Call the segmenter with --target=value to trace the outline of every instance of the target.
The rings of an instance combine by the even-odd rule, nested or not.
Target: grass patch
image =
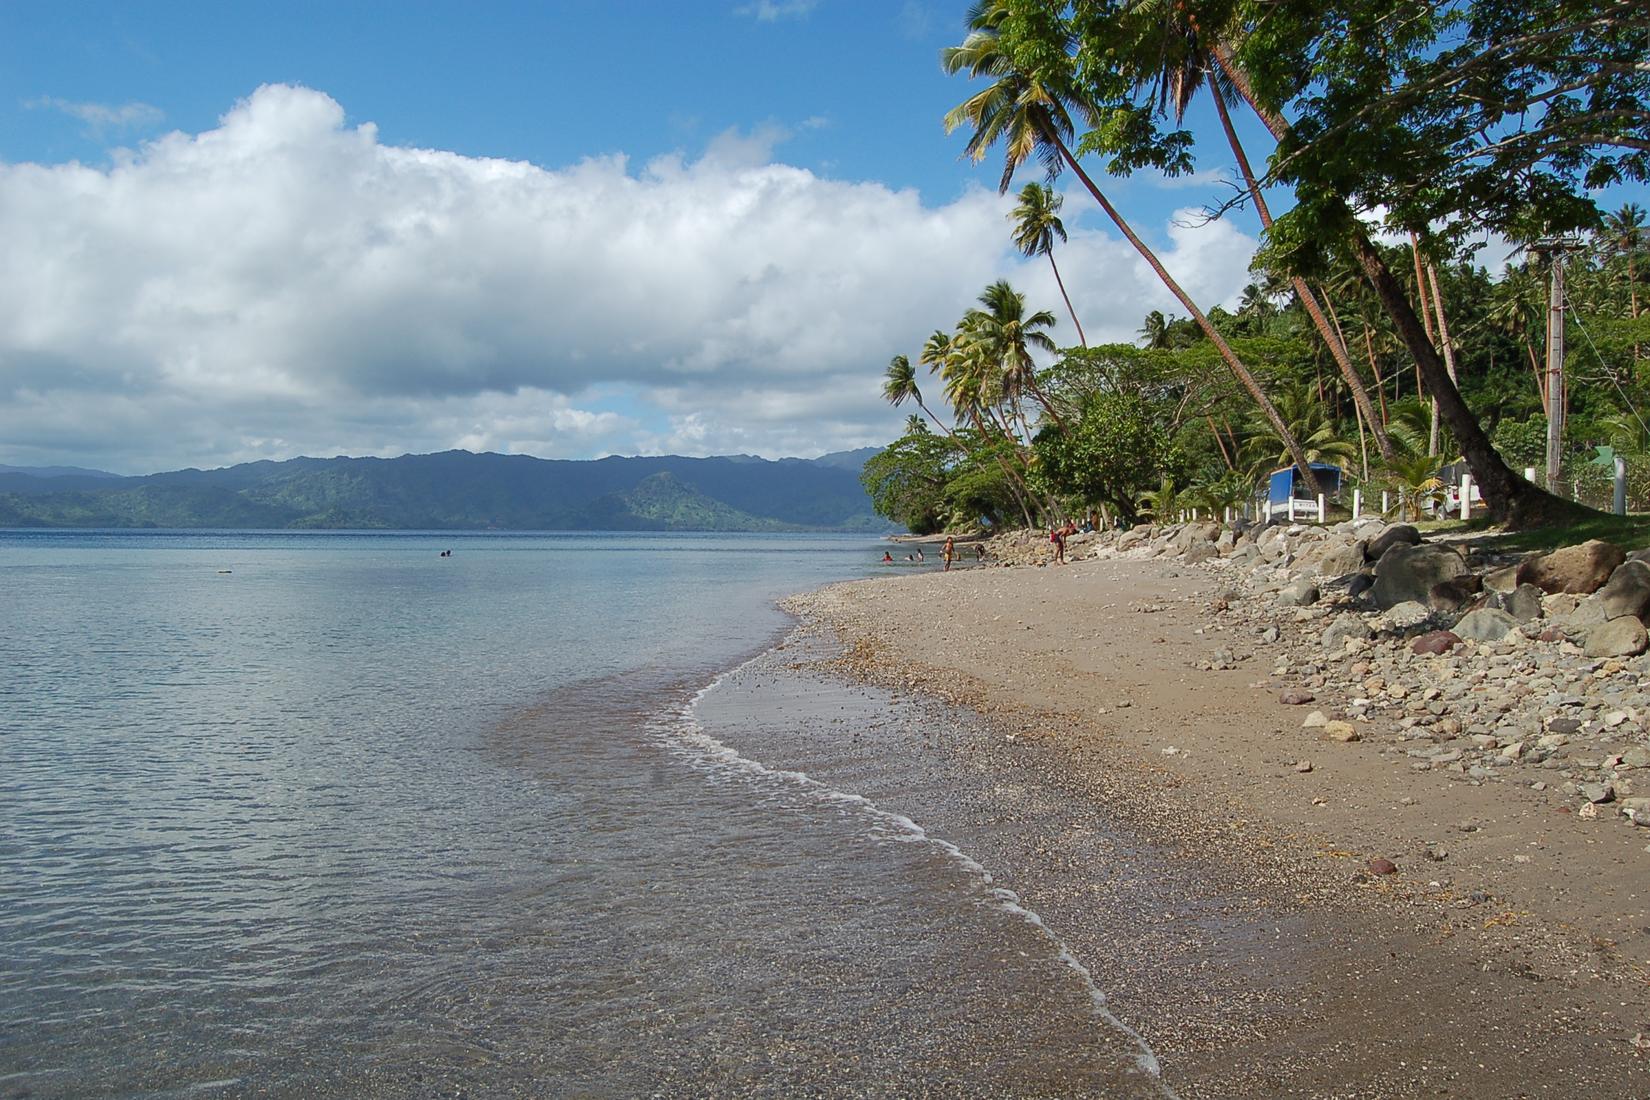
[[[1510,532],[1491,527],[1487,520],[1475,520],[1464,523],[1457,521],[1456,530],[1479,532],[1469,541],[1474,547],[1486,551],[1507,553],[1536,551],[1545,552],[1595,539],[1611,542],[1630,552],[1650,544],[1650,514],[1632,514],[1621,516],[1605,513],[1597,513],[1575,523],[1562,526]]]

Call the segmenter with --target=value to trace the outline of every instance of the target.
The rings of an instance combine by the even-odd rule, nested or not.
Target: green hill
[[[0,484],[0,526],[28,527],[507,529],[524,530],[805,530],[886,531],[858,480],[859,467],[844,454],[817,460],[737,458],[613,458],[580,462],[452,451],[387,459],[339,457],[251,463],[209,471],[191,469],[131,478],[77,479],[59,490],[47,479],[28,478],[26,485]]]

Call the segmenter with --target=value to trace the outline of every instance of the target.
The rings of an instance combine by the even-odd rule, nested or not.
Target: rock
[[[1634,746],[1625,750],[1622,754],[1622,763],[1631,768],[1650,768],[1650,748],[1639,746]]]
[[[1431,611],[1419,602],[1406,601],[1391,607],[1381,619],[1386,628],[1397,630],[1405,630],[1422,625],[1431,619]]]
[[[1483,577],[1484,587],[1498,593],[1509,593],[1517,587],[1516,577],[1518,566],[1512,565],[1491,571]]]
[[[1466,615],[1456,624],[1454,631],[1460,638],[1480,642],[1498,642],[1517,626],[1517,621],[1505,611],[1488,608],[1481,608]]]
[[[1335,619],[1323,633],[1322,642],[1325,648],[1334,651],[1342,650],[1347,639],[1369,639],[1373,632],[1366,622],[1360,617],[1354,614],[1343,614]]]
[[[1322,710],[1313,710],[1302,723],[1303,728],[1321,728],[1327,725],[1329,720]]]
[[[1313,693],[1302,688],[1289,688],[1280,693],[1279,702],[1288,705],[1303,705],[1314,701],[1315,697]]]
[[[1620,547],[1602,540],[1590,540],[1579,545],[1567,547],[1529,559],[1520,566],[1516,577],[1519,584],[1531,583],[1548,593],[1591,594],[1604,585],[1616,568],[1625,561],[1626,554]]]
[[[1590,629],[1608,621],[1603,604],[1595,595],[1582,600],[1578,604],[1572,611],[1556,624],[1567,634],[1575,635],[1585,633]]]
[[[1361,596],[1372,588],[1374,583],[1374,577],[1367,573],[1359,573],[1352,576],[1347,588],[1348,596],[1355,599]]]
[[[1323,736],[1325,739],[1342,743],[1349,743],[1361,740],[1361,736],[1351,723],[1337,720],[1331,720],[1325,724]]]
[[[1628,560],[1617,568],[1596,595],[1608,620],[1630,615],[1643,620],[1650,609],[1650,564],[1639,560]]]
[[[1413,546],[1421,543],[1421,537],[1417,528],[1407,524],[1397,524],[1386,529],[1366,545],[1366,558],[1370,561],[1379,562],[1384,554],[1394,546],[1403,545]]]
[[[1321,574],[1327,577],[1338,577],[1359,572],[1362,568],[1366,558],[1364,541],[1358,540],[1346,545],[1331,548],[1318,559],[1318,567]]]
[[[1248,565],[1259,558],[1260,552],[1253,543],[1243,543],[1234,548],[1228,557],[1229,560],[1238,565]]]
[[[1295,771],[1302,774],[1309,773],[1313,770],[1312,762],[1303,760],[1298,762],[1295,766]]]
[[[1474,597],[1481,588],[1481,582],[1479,578],[1469,573],[1450,581],[1441,582],[1432,586],[1428,593],[1427,602],[1432,609],[1445,613],[1458,611],[1473,601]]]
[[[1645,652],[1650,645],[1643,623],[1637,617],[1625,616],[1596,626],[1587,632],[1583,652],[1587,657],[1604,657],[1631,656]]]
[[[1438,630],[1418,636],[1411,644],[1411,652],[1420,655],[1438,655],[1446,653],[1455,646],[1461,644],[1463,639],[1452,631]]]
[[[1275,602],[1282,606],[1295,607],[1308,606],[1317,602],[1320,594],[1318,589],[1309,577],[1302,576],[1280,591]]]
[[[1497,606],[1520,623],[1532,621],[1541,617],[1543,613],[1542,591],[1534,585],[1519,585],[1510,592],[1500,593],[1494,598],[1491,606]]]
[[[1391,875],[1397,873],[1397,867],[1392,861],[1383,857],[1377,857],[1368,861],[1367,867],[1370,873],[1381,876]]]
[[[1396,546],[1387,552],[1377,565],[1372,596],[1377,607],[1391,608],[1402,602],[1425,602],[1434,585],[1454,579],[1469,572],[1465,560],[1455,548],[1434,544],[1424,544],[1415,546]]]
[[[1614,800],[1615,794],[1613,786],[1608,783],[1587,783],[1580,786],[1579,792],[1589,803],[1598,804],[1605,804]]]
[[[1205,541],[1205,542],[1196,543],[1185,551],[1183,557],[1184,562],[1188,564],[1198,564],[1219,557],[1219,551],[1214,543]]]
[[[1200,543],[1213,543],[1220,533],[1220,527],[1217,523],[1202,521],[1195,521],[1186,525],[1173,537],[1172,544],[1177,550],[1185,551]]]

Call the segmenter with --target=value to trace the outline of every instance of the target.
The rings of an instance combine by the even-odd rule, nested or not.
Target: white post
[[[1471,475],[1463,474],[1460,485],[1460,519],[1465,520],[1470,519],[1472,482]]]
[[[1325,523],[1327,519],[1326,506],[1326,499],[1324,494],[1320,493],[1317,497],[1317,518],[1319,523]]]
[[[1383,491],[1381,498],[1381,511],[1384,518],[1389,510],[1389,497],[1390,495],[1388,491]]]
[[[1353,494],[1352,517],[1354,521],[1361,517],[1361,489],[1354,489]]]
[[[1532,466],[1527,466],[1524,470],[1525,479],[1533,484],[1535,483],[1536,473],[1536,468]]]
[[[1232,522],[1232,510],[1231,506],[1225,506],[1223,510],[1223,520],[1226,525],[1230,526]]]
[[[1194,522],[1199,519],[1199,510],[1197,507],[1194,507],[1191,513],[1191,517]]]
[[[1293,523],[1296,517],[1295,510],[1295,499],[1291,491],[1287,504],[1287,518]]]

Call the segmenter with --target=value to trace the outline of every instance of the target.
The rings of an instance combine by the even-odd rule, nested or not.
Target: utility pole
[[[1566,253],[1580,246],[1574,238],[1551,238],[1536,243],[1531,250],[1549,255],[1551,265],[1547,333],[1547,360],[1545,377],[1548,417],[1546,447],[1546,490],[1556,494],[1560,482],[1564,431],[1567,411],[1564,376],[1566,298],[1565,294],[1564,263]]]

